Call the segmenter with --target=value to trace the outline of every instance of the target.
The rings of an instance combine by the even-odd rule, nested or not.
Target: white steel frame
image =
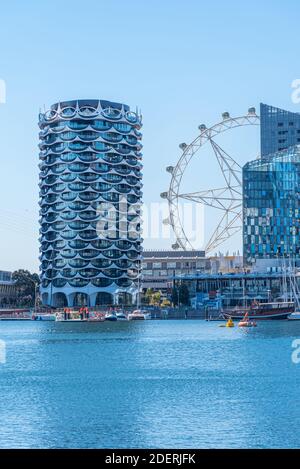
[[[171,225],[176,237],[176,243],[171,246],[175,249],[195,249],[186,235],[180,216],[179,205],[179,201],[183,199],[206,205],[221,210],[222,214],[216,227],[209,239],[205,247],[206,253],[209,253],[233,235],[241,230],[242,222],[242,167],[214,141],[214,137],[224,132],[238,127],[250,125],[259,125],[260,119],[256,113],[254,108],[250,108],[247,115],[233,118],[227,113],[223,113],[223,120],[207,129],[204,125],[199,126],[200,134],[190,145],[180,144],[183,152],[175,167],[170,166],[166,169],[172,176],[168,192],[162,192],[161,197],[168,200],[169,208],[169,218],[163,222]],[[185,171],[195,153],[199,151],[208,141],[211,145],[223,176],[225,182],[224,187],[190,193],[180,193],[181,182]]]

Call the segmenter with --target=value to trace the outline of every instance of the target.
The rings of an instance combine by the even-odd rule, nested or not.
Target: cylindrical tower
[[[49,111],[39,114],[40,138],[40,233],[41,291],[43,303],[55,306],[91,306],[133,299],[137,292],[140,271],[141,249],[140,221],[142,192],[141,117],[137,112],[132,112],[127,105],[101,100],[77,100],[54,104]]]

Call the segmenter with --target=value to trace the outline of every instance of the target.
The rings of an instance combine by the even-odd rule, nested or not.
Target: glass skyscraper
[[[250,264],[259,258],[269,259],[267,258],[290,257],[298,260],[300,256],[300,146],[296,145],[253,161],[246,164],[243,169],[243,234],[244,260],[245,264]]]
[[[40,234],[41,292],[43,303],[55,306],[93,306],[99,304],[109,304],[117,301],[128,302],[136,296],[138,278],[140,274],[141,250],[140,215],[142,191],[141,116],[136,112],[132,112],[127,105],[101,100],[76,100],[54,104],[49,111],[39,114],[40,136]]]
[[[283,150],[293,145],[300,144],[300,114],[291,112],[261,103],[260,106],[260,119],[261,141],[261,156],[263,157],[272,153]]]

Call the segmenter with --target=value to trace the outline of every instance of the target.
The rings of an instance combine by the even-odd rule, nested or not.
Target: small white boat
[[[66,319],[60,317],[56,317],[56,321],[61,322],[73,322],[78,323],[83,322],[87,322],[87,320],[85,319],[76,318]]]
[[[300,311],[296,311],[292,313],[288,316],[288,320],[300,320]]]
[[[128,314],[128,320],[142,320],[151,319],[151,313],[146,312],[148,311],[142,311],[144,310],[136,309],[138,310],[134,310],[132,313]]]
[[[117,320],[126,320],[127,322],[128,318],[127,315],[123,312],[117,312],[116,314]]]
[[[43,314],[33,315],[32,318],[33,320],[40,321],[55,321],[56,319],[56,315],[54,314],[48,313],[50,314]]]
[[[105,314],[105,320],[110,321],[117,321],[118,318],[117,317],[115,313],[116,312],[109,312]]]

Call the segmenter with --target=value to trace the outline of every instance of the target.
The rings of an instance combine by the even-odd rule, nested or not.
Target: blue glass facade
[[[247,163],[243,169],[243,232],[244,262],[248,264],[252,263],[258,258],[274,258],[291,256],[296,259],[300,257],[300,146],[296,145],[287,149]]]
[[[65,305],[72,306],[101,304],[115,302],[118,295],[136,295],[141,257],[140,210],[142,191],[141,116],[126,105],[102,100],[77,100],[54,104],[50,110],[39,115],[40,137],[40,232],[41,292],[44,303],[59,306]]]
[[[293,145],[300,144],[300,113],[294,113],[261,103],[260,106],[261,152],[261,156],[263,157],[275,152],[283,150]]]

